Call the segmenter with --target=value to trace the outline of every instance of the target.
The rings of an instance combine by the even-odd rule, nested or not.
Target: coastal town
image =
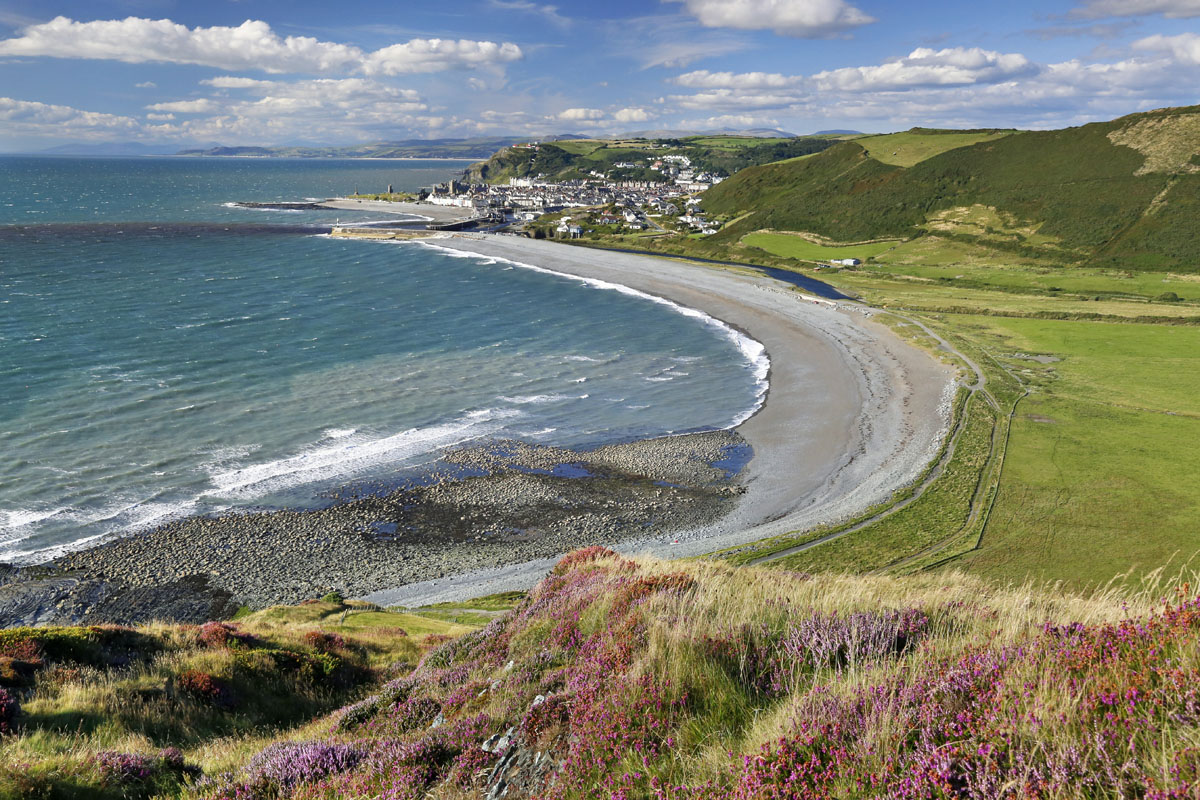
[[[649,168],[662,176],[660,180],[623,180],[593,169],[586,178],[552,182],[543,175],[511,178],[502,184],[474,183],[452,180],[429,187],[418,195],[419,201],[437,206],[470,210],[472,219],[482,224],[499,225],[562,238],[580,238],[590,229],[603,228],[607,232],[663,234],[673,232],[697,233],[703,235],[715,233],[721,226],[700,209],[699,194],[724,179],[721,175],[696,170],[686,155],[665,155],[649,164]],[[613,165],[617,170],[635,168],[633,163],[618,162]]]

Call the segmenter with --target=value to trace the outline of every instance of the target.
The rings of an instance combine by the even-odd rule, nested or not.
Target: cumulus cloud
[[[746,114],[731,114],[729,115],[720,115],[697,119],[683,120],[680,124],[686,128],[700,130],[723,129],[778,128],[780,124],[778,120],[770,117]]]
[[[152,81],[146,81],[135,84],[135,88],[150,89],[157,88],[157,84]]]
[[[938,50],[919,48],[906,57],[879,65],[847,68],[818,73],[812,77],[818,88],[851,91],[893,90],[921,86],[943,86],[994,83],[1037,72],[1037,67],[1022,54],[1003,54],[978,48],[955,47]]]
[[[805,79],[801,76],[788,76],[777,73],[752,72],[748,73],[714,72],[700,70],[683,74],[673,79],[676,84],[689,88],[744,89],[775,89],[795,86]]]
[[[683,3],[686,9],[705,26],[749,30],[769,29],[781,35],[805,38],[823,38],[839,34],[851,29],[874,22],[873,18],[843,0],[673,0]]]
[[[1173,36],[1156,35],[1144,38],[1134,42],[1133,47],[1138,50],[1168,53],[1176,60],[1187,64],[1200,65],[1200,35],[1193,33],[1186,33]]]
[[[212,99],[204,98],[191,100],[158,103],[147,106],[149,111],[179,113],[209,113],[218,109],[218,105]]]
[[[648,122],[656,116],[646,109],[630,107],[621,109],[613,114],[613,119],[617,122],[623,123],[638,122]]]
[[[65,106],[0,97],[0,119],[7,134],[61,137],[108,138],[117,134],[126,135],[138,133],[139,123],[130,117],[87,111]]]
[[[796,104],[803,96],[797,92],[782,92],[721,89],[714,89],[698,92],[691,95],[672,95],[667,98],[668,102],[677,107],[690,110],[724,110],[784,108]]]
[[[218,76],[210,79],[202,80],[200,84],[212,86],[216,88],[232,89],[265,88],[277,85],[275,81],[262,80],[245,77],[233,76]]]
[[[393,45],[376,51],[366,56],[361,71],[369,75],[393,75],[442,71],[447,69],[468,68],[497,65],[519,60],[524,56],[516,44],[484,41],[437,39],[415,39],[406,43]]]
[[[272,73],[353,73],[393,75],[501,65],[522,58],[522,52],[516,44],[466,40],[416,39],[368,53],[353,45],[321,41],[312,37],[278,36],[265,21],[248,20],[236,27],[190,28],[167,19],[154,20],[134,17],[118,20],[79,22],[61,15],[49,22],[25,27],[19,37],[0,41],[0,55],[58,57],[115,60],[130,63],[150,62],[196,64],[231,70],[259,69]]]
[[[177,119],[174,113],[149,113],[145,116],[150,120],[157,121],[167,121]]]
[[[1070,11],[1071,17],[1091,19],[1109,17],[1129,17],[1159,15],[1174,19],[1191,18],[1200,16],[1200,0],[1085,0],[1084,4]]]
[[[570,108],[558,113],[554,118],[561,121],[591,121],[603,119],[606,115],[602,110],[591,108]]]

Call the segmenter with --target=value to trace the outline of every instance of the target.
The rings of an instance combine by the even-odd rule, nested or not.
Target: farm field
[[[752,233],[743,237],[740,243],[758,248],[774,255],[805,260],[823,260],[845,258],[857,258],[864,261],[868,258],[875,257],[897,246],[898,241],[888,241],[839,246],[830,246],[813,243],[798,235],[779,233]]]
[[[872,158],[883,163],[897,166],[910,167],[942,153],[983,142],[993,141],[1013,135],[1016,131],[991,131],[958,133],[914,130],[903,132],[858,138],[854,140],[868,150]]]
[[[994,510],[978,549],[952,565],[996,580],[1061,579],[1077,585],[1102,583],[1128,569],[1140,575],[1172,559],[1181,564],[1200,549],[1200,535],[1194,523],[1200,513],[1200,452],[1193,444],[1200,440],[1200,328],[1174,326],[1073,321],[964,317],[948,321],[1028,380],[1035,391],[1018,406]],[[1029,355],[1047,356],[1044,363],[1027,359]]]

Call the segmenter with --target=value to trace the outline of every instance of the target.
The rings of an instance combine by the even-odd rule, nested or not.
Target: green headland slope
[[[1200,271],[1200,228],[1194,224],[1200,205],[1200,106],[1135,114],[1112,121],[1053,131],[945,133],[918,129],[902,134],[845,141],[809,158],[748,168],[705,193],[705,210],[739,220],[717,235],[719,240],[733,243],[758,230],[800,232],[843,243],[889,238],[903,240],[929,234],[1051,264],[1142,270]],[[939,141],[956,145],[942,150]]]

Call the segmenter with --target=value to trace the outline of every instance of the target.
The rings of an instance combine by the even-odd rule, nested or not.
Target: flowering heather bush
[[[366,755],[363,749],[350,745],[321,742],[301,742],[297,743],[278,743],[270,746],[254,758],[245,770],[247,783],[252,786],[266,785],[281,790],[289,790],[301,783],[311,782],[329,775],[346,772],[359,764]]]
[[[0,644],[0,657],[32,663],[41,663],[43,659],[43,649],[41,643],[31,637],[19,637]]]
[[[928,618],[921,610],[906,609],[902,611],[860,612],[842,616],[835,613],[827,615],[814,614],[791,629],[783,640],[783,650],[795,663],[806,663],[814,668],[837,667],[876,662],[902,653],[919,639],[928,627]]]
[[[20,715],[20,704],[16,696],[12,691],[0,687],[0,735],[10,733],[14,730],[16,718]]]
[[[198,644],[209,649],[224,649],[241,645],[254,645],[254,637],[239,630],[235,624],[222,622],[209,622],[200,626],[196,638]]]
[[[338,634],[321,631],[309,631],[304,636],[304,642],[315,650],[322,653],[331,653],[343,650],[346,646],[346,642],[344,638]]]
[[[199,670],[187,670],[178,674],[177,683],[180,691],[200,701],[223,707],[232,706],[232,697],[229,688],[224,681],[217,677]]]
[[[153,777],[155,770],[154,759],[146,755],[108,751],[98,753],[92,760],[105,783],[126,784],[146,781]]]

